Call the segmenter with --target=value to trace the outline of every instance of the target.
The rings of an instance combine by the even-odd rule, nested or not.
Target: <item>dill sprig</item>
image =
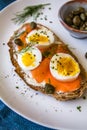
[[[28,52],[26,51],[31,50],[31,47],[30,46],[26,46],[28,47],[21,49],[23,50],[16,52],[21,54],[26,52]]]
[[[11,20],[13,20],[15,24],[19,24],[23,23],[27,20],[28,20],[29,17],[34,16],[35,17],[35,21],[36,20],[38,16],[38,11],[39,13],[40,9],[42,9],[46,6],[50,5],[50,3],[46,3],[48,4],[42,4],[30,6],[25,7],[23,10],[24,11],[18,12],[16,13],[14,18]]]
[[[36,48],[32,47],[32,45],[29,45],[27,46],[21,50],[16,52],[16,53],[20,53],[20,54],[24,53],[28,51],[31,51]]]

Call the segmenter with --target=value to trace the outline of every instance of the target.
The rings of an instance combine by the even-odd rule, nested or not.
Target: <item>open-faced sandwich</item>
[[[35,90],[42,92],[42,93],[50,95],[59,100],[66,100],[73,99],[81,97],[83,93],[87,86],[87,80],[86,73],[84,69],[72,52],[69,50],[68,46],[61,41],[58,36],[57,36],[48,28],[40,24],[37,24],[33,22],[25,24],[16,31],[15,31],[13,35],[10,39],[8,43],[10,55],[11,60],[15,68],[15,70],[20,77],[25,81],[27,85]]]

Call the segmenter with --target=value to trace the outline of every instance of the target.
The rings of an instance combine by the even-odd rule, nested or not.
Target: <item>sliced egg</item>
[[[50,62],[50,71],[53,77],[57,79],[58,80],[66,82],[68,81],[72,81],[76,79],[80,73],[80,68],[78,63],[71,55],[63,53],[58,53],[56,54],[52,57],[52,58]]]
[[[38,66],[39,66],[40,63],[42,59],[42,55],[39,49],[35,47],[30,47],[26,52],[26,48],[24,52],[23,50],[21,53],[18,53],[18,63],[23,70],[32,70],[36,68]]]
[[[26,40],[27,43],[30,43],[37,46],[38,47],[42,47],[40,48],[46,47],[52,44],[53,42],[54,44],[54,36],[52,32],[48,29],[44,27],[41,27],[43,28],[33,30],[27,35]]]

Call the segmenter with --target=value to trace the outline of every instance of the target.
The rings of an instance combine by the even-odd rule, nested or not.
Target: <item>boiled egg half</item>
[[[66,82],[75,80],[78,76],[80,73],[80,68],[78,63],[71,55],[63,53],[59,53],[55,54],[52,58],[50,62],[50,71],[53,77],[57,79],[58,80]]]
[[[32,70],[36,68],[38,66],[39,66],[40,63],[42,59],[42,55],[39,49],[35,47],[29,47],[28,49],[28,47],[24,49],[19,53],[18,54],[18,63],[23,70]]]
[[[52,32],[48,29],[44,27],[40,27],[40,29],[37,29],[33,30],[27,35],[26,40],[27,43],[31,43],[31,44],[36,46],[40,48],[43,48],[48,46],[52,44],[53,42],[54,44],[54,36]]]

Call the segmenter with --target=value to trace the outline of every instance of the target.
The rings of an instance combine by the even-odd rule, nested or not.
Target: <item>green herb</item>
[[[15,23],[19,23],[17,24],[23,23],[27,20],[28,20],[29,17],[34,16],[36,21],[36,19],[37,19],[39,11],[42,9],[44,9],[42,8],[51,4],[49,3],[45,4],[42,4],[30,6],[25,7],[22,12],[18,12],[16,13],[14,18],[12,19],[14,22]]]
[[[19,89],[19,86],[16,86],[17,89]]]
[[[16,38],[23,34],[24,33],[26,32],[24,31],[20,33],[16,33],[14,34],[15,38]]]
[[[19,53],[21,53],[19,54],[27,52],[28,50],[32,51],[32,49],[36,49],[31,46],[33,45],[29,46],[28,46],[24,48],[20,51],[16,52]]]
[[[78,109],[81,113],[81,106],[77,106],[77,111]]]
[[[43,57],[48,57],[50,54],[50,52],[48,51],[46,51],[42,53]]]
[[[30,48],[30,46],[25,47],[27,48],[22,49],[19,53],[23,53],[27,52]]]

